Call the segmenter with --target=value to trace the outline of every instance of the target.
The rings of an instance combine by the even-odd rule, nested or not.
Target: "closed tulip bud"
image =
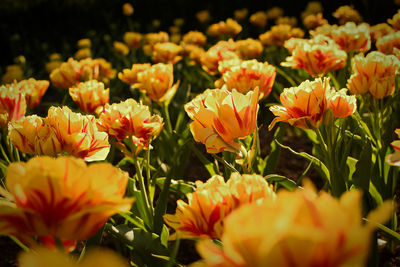
[[[20,65],[16,65],[16,64],[14,65],[10,65],[6,67],[6,71],[2,77],[2,83],[7,84],[7,83],[11,83],[15,81],[20,81],[23,79],[24,73]]]
[[[0,192],[5,198],[0,204],[0,235],[14,235],[22,242],[30,246],[35,246],[34,237],[38,237],[42,244],[55,247],[55,239],[63,240],[72,250],[76,241],[85,240],[91,237],[108,219],[112,215],[118,212],[128,212],[133,199],[123,198],[128,180],[128,174],[108,163],[100,163],[88,165],[82,160],[72,157],[60,157],[56,159],[44,156],[33,158],[26,162],[11,163],[7,170],[5,183],[9,192],[0,187]]]
[[[130,48],[138,49],[141,45],[141,40],[143,39],[143,35],[139,33],[135,32],[126,32],[123,37],[124,43]]]
[[[134,12],[134,10],[133,6],[129,3],[124,3],[122,7],[123,15],[127,16],[131,16]]]
[[[103,83],[96,80],[92,80],[80,83],[76,86],[69,88],[69,93],[71,97],[77,104],[82,111],[86,113],[90,114],[94,113],[97,108],[104,105],[109,102],[109,88],[105,89]]]
[[[353,8],[353,7],[346,5],[342,6],[340,6],[332,15],[338,19],[340,25],[341,24],[342,25],[346,23],[347,22],[353,22],[358,24],[359,23],[362,21],[362,18],[358,11]]]

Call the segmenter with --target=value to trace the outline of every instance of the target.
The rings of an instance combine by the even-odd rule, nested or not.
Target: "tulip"
[[[257,12],[251,15],[249,20],[251,24],[255,26],[260,28],[264,28],[266,26],[267,22],[267,16],[265,12],[261,11],[257,11]]]
[[[383,98],[390,95],[394,92],[396,74],[398,73],[400,66],[400,62],[394,55],[385,55],[382,53],[374,50],[365,57],[361,54],[356,55],[353,59],[353,68],[354,72],[347,82],[347,86],[352,94],[363,94],[368,92],[376,98]]]
[[[263,48],[262,44],[259,40],[255,40],[251,38],[248,38],[248,39],[236,41],[236,48],[235,52],[238,54],[241,59],[250,59],[257,58],[262,54]]]
[[[131,206],[133,199],[123,198],[128,180],[128,174],[108,163],[100,163],[88,165],[82,160],[71,157],[60,157],[56,159],[44,156],[33,158],[26,162],[11,163],[7,171],[5,182],[8,192],[4,188],[0,188],[0,192],[5,198],[0,205],[0,234],[5,235],[12,235],[16,237],[22,242],[30,246],[35,245],[34,236],[50,247],[55,245],[55,238],[71,245],[68,249],[73,249],[76,241],[89,239],[107,220],[110,216],[118,212],[128,212]]]
[[[331,90],[331,96],[327,96],[329,97],[329,108],[331,108],[333,112],[334,117],[338,118],[342,118],[347,117],[351,115],[355,112],[357,107],[356,98],[354,95],[350,95],[350,96],[346,94],[347,90],[348,89],[342,89],[338,91]]]
[[[268,19],[273,20],[275,20],[274,21],[280,17],[284,14],[284,10],[280,7],[274,6],[266,11],[266,15]]]
[[[394,31],[392,27],[385,23],[380,23],[370,27],[370,31],[371,37],[372,42],[376,42],[386,35],[394,33]]]
[[[266,201],[260,204],[245,205],[235,210],[225,219],[222,239],[223,247],[216,245],[210,240],[200,240],[197,244],[197,250],[204,260],[192,266],[251,266],[255,267],[266,266],[365,266],[374,230],[376,229],[376,223],[383,223],[390,218],[392,211],[392,203],[386,202],[368,215],[368,221],[365,225],[362,220],[361,197],[361,192],[357,190],[346,191],[339,200],[324,192],[318,196],[313,188],[306,185],[304,189],[298,189],[293,192],[279,191],[275,201]]]
[[[182,57],[178,55],[182,51],[182,47],[173,43],[169,42],[164,42],[166,43],[158,43],[154,45],[153,49],[152,58],[153,62],[158,63],[167,63],[174,64],[179,61]]]
[[[69,93],[71,97],[77,104],[82,111],[86,113],[91,114],[99,107],[103,106],[109,102],[109,88],[105,89],[103,83],[96,80],[91,80],[86,82],[82,82],[77,85],[73,87],[69,88]]]
[[[283,24],[292,26],[293,27],[297,25],[297,18],[295,17],[283,16],[278,18],[277,18],[275,22],[277,26],[278,25]]]
[[[324,20],[322,13],[319,13],[315,14],[310,14],[305,17],[304,16],[303,22],[304,26],[308,29],[311,30],[326,24],[328,24],[328,22],[325,18]]]
[[[208,10],[201,10],[196,13],[196,17],[198,21],[202,24],[203,24],[210,20],[211,18],[210,14]]]
[[[202,32],[196,31],[190,31],[184,35],[182,39],[182,43],[187,44],[191,44],[199,46],[204,46],[206,42],[207,38]]]
[[[392,33],[390,33],[382,37],[376,41],[376,46],[378,50],[379,51],[385,54],[395,54],[395,48],[400,49],[400,31]]]
[[[387,22],[391,25],[394,30],[399,31],[400,29],[400,8],[395,15],[394,14],[393,18],[387,20]]]
[[[166,64],[160,63],[151,66],[151,67],[137,74],[138,79],[138,83],[133,85],[134,88],[138,88],[146,93],[153,101],[162,102],[166,101],[170,101],[174,95],[180,83],[173,84],[173,64]]]
[[[134,99],[127,99],[126,101],[112,104],[106,104],[99,116],[97,124],[99,131],[107,132],[110,137],[114,137],[120,140],[122,140],[128,137],[132,137],[132,139],[137,146],[143,146],[159,134],[163,125],[161,116],[155,115],[151,116],[148,106],[137,103]]]
[[[204,53],[202,55],[200,59],[202,67],[204,70],[211,74],[216,74],[218,70],[218,66],[219,62],[226,60],[233,59],[239,59],[238,55],[234,52],[236,49],[236,45],[233,41],[229,40],[230,41],[220,41],[215,45],[211,47]]]
[[[231,92],[225,89],[206,90],[203,94],[199,95],[189,103],[185,104],[185,110],[190,118],[194,120],[189,126],[195,140],[206,145],[207,153],[218,153],[225,150],[233,152],[237,152],[240,148],[240,145],[236,139],[242,139],[253,133],[256,128],[257,120],[259,90],[257,86],[253,91],[251,91],[244,95],[236,91],[235,89]]]
[[[271,27],[270,31],[268,31],[258,36],[263,46],[270,46],[275,45],[282,46],[286,40],[288,40],[291,38],[300,38],[304,36],[304,31],[303,31],[299,28],[294,28],[291,26],[287,24],[278,24],[280,25],[275,25]]]
[[[362,21],[362,18],[358,11],[353,8],[353,7],[346,5],[342,6],[340,6],[332,15],[338,19],[339,20],[339,24],[343,25],[344,24],[347,22],[353,22],[358,24],[359,23]]]
[[[133,6],[129,3],[124,3],[122,7],[123,15],[127,16],[131,16],[134,12],[134,10]]]
[[[129,53],[129,47],[125,44],[121,42],[115,41],[113,43],[113,47],[114,51],[118,54],[120,54],[124,56],[127,56]]]
[[[34,78],[30,78],[26,80],[23,80],[16,85],[19,89],[20,91],[24,93],[27,104],[30,109],[32,109],[36,107],[40,102],[44,94],[47,90],[49,86],[49,81],[45,80],[35,80]]]
[[[242,21],[247,17],[248,13],[248,9],[244,8],[236,10],[234,12],[234,19],[237,21]]]
[[[5,84],[14,82],[14,80],[19,81],[20,81],[23,79],[24,73],[20,65],[10,65],[6,67],[6,71],[2,77],[2,83],[4,83]]]
[[[158,43],[162,43],[167,42],[169,41],[169,37],[168,33],[164,32],[160,31],[162,32],[154,33],[149,33],[144,36],[145,45],[143,47],[144,52],[147,56],[151,56],[153,51],[154,45]]]
[[[222,77],[223,83],[223,87],[230,91],[234,89],[243,94],[253,90],[258,87],[260,94],[260,98],[264,98],[268,96],[272,89],[273,84],[275,80],[276,73],[275,68],[267,63],[262,63],[255,60],[250,60],[248,61],[243,61],[238,65],[234,65],[224,72]]]
[[[15,84],[7,86],[0,86],[0,128],[5,128],[10,121],[18,120],[24,116],[26,111],[26,101],[24,95]]]
[[[142,64],[133,64],[131,69],[122,69],[124,70],[120,73],[118,73],[118,78],[124,82],[130,85],[132,85],[138,83],[138,73],[139,73],[150,68],[152,64],[146,63]]]
[[[124,43],[130,48],[138,49],[141,45],[141,40],[143,39],[143,35],[139,33],[135,32],[126,32],[123,37]]]
[[[371,44],[370,29],[368,24],[364,23],[357,26],[354,22],[347,22],[345,25],[335,28],[331,31],[330,36],[340,47],[342,50],[350,52],[366,52],[371,48]]]
[[[236,35],[242,31],[242,26],[234,20],[230,18],[229,18],[225,21],[221,21],[218,23],[212,24],[207,30],[207,34],[213,37],[231,36],[235,36]]]

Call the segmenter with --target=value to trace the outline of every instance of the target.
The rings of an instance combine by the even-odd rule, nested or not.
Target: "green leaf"
[[[276,140],[275,141],[276,143],[283,148],[287,149],[294,154],[306,159],[313,163],[315,167],[319,170],[322,175],[324,175],[328,182],[330,183],[330,174],[328,168],[317,158],[305,152],[297,152],[288,146],[286,146],[280,143]]]
[[[364,192],[368,192],[369,191],[369,187],[370,181],[372,174],[371,170],[372,170],[371,160],[372,154],[372,149],[370,144],[368,143],[364,143],[363,149],[361,153],[360,158],[356,164],[356,169],[352,177],[352,180],[354,184],[357,188],[361,188]]]
[[[381,195],[376,188],[372,182],[371,180],[369,188],[369,192],[372,197],[375,201],[376,205],[379,205],[383,203],[383,199]]]
[[[292,180],[284,176],[279,175],[275,174],[271,174],[264,177],[268,183],[272,184],[273,183],[277,183],[282,186],[286,188],[287,190],[292,191],[297,187],[296,183]]]
[[[196,148],[192,142],[187,143],[192,151],[202,163],[211,176],[212,176],[218,173],[219,172],[215,169],[215,165],[211,162]]]
[[[269,154],[264,160],[264,164],[265,168],[259,172],[263,174],[264,175],[274,173],[279,159],[281,148],[273,141],[277,140],[280,142],[286,132],[286,128],[287,128],[286,124],[280,124],[274,134],[274,139],[271,143],[270,146],[271,150]]]
[[[356,168],[356,165],[358,160],[354,158],[349,156],[350,157],[347,157],[346,161],[346,165],[347,165],[349,169],[348,180],[351,181],[352,181],[352,177],[354,172],[355,172]]]
[[[192,182],[181,180],[177,180],[171,179],[170,192],[180,197],[184,197],[189,193],[193,192],[195,189],[195,184]],[[161,190],[163,187],[166,179],[165,177],[161,177],[156,179],[156,183],[160,188]]]
[[[394,231],[382,224],[375,222],[372,223],[376,225],[376,226],[390,237],[393,239],[398,241],[399,243],[400,241],[400,234]],[[363,218],[365,221],[370,222],[368,219],[364,218]]]
[[[125,212],[127,213],[120,212],[119,215],[121,216],[129,222],[140,228],[144,230],[146,230],[144,224],[143,220],[140,218],[136,216],[131,212]]]

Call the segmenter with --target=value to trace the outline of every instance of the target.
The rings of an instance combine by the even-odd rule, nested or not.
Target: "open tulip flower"
[[[245,95],[238,92],[235,89],[231,92],[225,89],[209,89],[185,105],[186,112],[193,121],[190,125],[190,129],[196,141],[205,144],[208,153],[218,153],[224,151],[238,152],[241,146],[238,142],[238,139],[242,139],[253,133],[256,128],[257,120],[259,90],[257,86],[254,90],[249,92]]]
[[[150,68],[152,64],[146,63],[143,64],[133,64],[131,68],[132,69],[123,69],[122,72],[118,73],[118,78],[122,81],[130,85],[134,85],[134,84],[138,83],[138,73],[139,73]]]
[[[90,114],[94,113],[96,109],[104,105],[109,102],[109,88],[105,89],[103,83],[96,80],[91,80],[86,82],[82,82],[73,87],[69,88],[69,93],[71,97],[77,104],[82,111],[86,113]]]
[[[182,57],[180,56],[179,55],[182,50],[182,47],[173,43],[169,42],[164,42],[166,43],[157,43],[153,48],[152,60],[156,63],[167,63],[174,64],[179,61]]]
[[[239,59],[239,56],[235,52],[236,48],[236,44],[231,40],[227,41],[220,41],[216,44],[208,49],[206,52],[201,55],[200,61],[203,69],[211,74],[216,74],[218,71],[218,67],[219,63],[225,60],[235,59]]]
[[[26,162],[12,163],[8,168],[5,183],[7,189],[0,187],[0,194],[5,198],[0,204],[0,235],[13,235],[28,246],[35,246],[34,236],[37,236],[39,241],[44,245],[50,247],[55,247],[57,240],[63,242],[67,251],[73,249],[76,241],[89,239],[107,220],[110,216],[118,212],[125,212],[129,210],[133,200],[129,198],[124,198],[125,191],[129,175],[108,163],[98,163],[87,166],[83,160],[72,157],[60,157],[56,159],[43,156],[33,158]]]
[[[20,91],[18,87],[14,85],[8,86],[2,85],[0,88],[0,128],[7,128],[8,122],[17,120],[21,118],[25,115],[27,104],[26,106],[25,94]]]
[[[197,250],[204,260],[191,266],[250,266],[254,267],[273,266],[365,266],[373,232],[376,228],[376,223],[382,223],[390,219],[392,204],[388,200],[367,216],[368,222],[363,224],[361,213],[361,192],[357,190],[348,191],[339,200],[326,193],[316,194],[312,186],[306,185],[304,189],[298,189],[293,192],[279,191],[275,201],[265,201],[261,204],[255,204],[245,205],[231,213],[224,221],[224,231],[222,237],[223,248],[208,240],[200,240],[197,245]]]
[[[33,78],[28,78],[30,79],[20,81],[20,82],[15,85],[22,93],[24,93],[27,104],[27,106],[31,109],[35,108],[40,102],[44,94],[48,88],[49,86],[49,81],[45,80],[37,80]]]
[[[241,175],[238,173],[233,173],[226,184],[222,176],[216,175],[212,177],[205,183],[198,181],[196,183],[196,191],[187,195],[188,203],[181,200],[177,200],[177,207],[175,215],[169,214],[164,215],[164,220],[177,232],[170,236],[171,239],[175,239],[179,233],[179,238],[221,238],[223,231],[223,221],[233,210],[247,203],[270,201],[274,201],[275,197],[275,193],[265,180],[264,178],[258,175]]]
[[[357,25],[353,22],[347,22],[345,25],[335,28],[331,31],[330,36],[340,47],[343,50],[349,52],[366,52],[371,49],[371,44],[370,29],[368,24],[364,23]]]

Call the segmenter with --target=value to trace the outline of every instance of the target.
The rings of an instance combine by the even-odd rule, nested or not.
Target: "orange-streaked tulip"
[[[26,162],[11,163],[7,170],[5,182],[8,191],[0,187],[0,192],[5,198],[0,205],[0,234],[5,235],[13,235],[29,246],[35,245],[33,237],[36,236],[46,244],[55,246],[55,237],[73,246],[76,241],[89,239],[107,220],[110,216],[118,212],[128,212],[133,199],[123,198],[128,180],[128,173],[124,172],[108,163],[99,163],[88,165],[82,160],[72,157],[60,157],[56,159],[44,156],[33,158]]]
[[[128,137],[132,137],[132,139],[137,146],[143,146],[153,138],[157,136],[161,130],[163,125],[161,116],[155,115],[151,116],[148,106],[140,104],[133,99],[130,98],[123,102],[105,105],[103,110],[100,114],[97,124],[100,131],[107,132],[109,136],[117,138],[118,140],[122,140]]]
[[[41,129],[43,127],[44,123],[42,118],[35,115],[30,115],[32,116],[23,117],[19,120],[10,122],[8,128],[10,141],[12,142],[14,146],[18,148],[18,150],[24,153],[35,154],[36,152],[35,145],[36,141],[36,137]]]
[[[369,91],[375,98],[383,98],[390,95],[394,92],[395,82],[395,77],[400,68],[400,62],[394,55],[386,55],[377,51],[373,51],[365,57],[361,54],[354,56],[353,61],[353,73],[347,83],[348,88],[352,94],[363,94]]]
[[[44,94],[48,88],[49,86],[49,81],[45,80],[35,80],[34,78],[30,78],[26,80],[23,80],[16,85],[19,89],[20,91],[24,93],[27,104],[30,109],[32,109],[36,107],[40,102]]]
[[[43,248],[35,248],[35,252],[25,252],[21,254],[18,258],[19,267],[49,267],[53,266],[64,267],[105,267],[109,266],[118,267],[128,267],[127,260],[122,257],[118,254],[108,249],[99,249],[91,250],[85,253],[85,257],[81,261],[77,261],[77,260],[70,257],[66,254],[56,250],[51,250]]]
[[[392,33],[394,33],[394,31],[392,27],[391,27],[386,23],[380,23],[370,27],[370,31],[371,39],[372,42],[376,42],[382,38],[382,37]]]
[[[270,30],[258,36],[263,46],[270,46],[275,45],[282,46],[286,40],[288,40],[291,38],[302,38],[304,35],[304,31],[299,28],[294,28],[287,24],[278,24],[280,25],[276,25],[272,26]]]
[[[57,87],[62,88],[68,88],[80,81],[80,77],[81,67],[78,61],[74,60],[73,58],[69,58],[68,61],[61,64],[60,67],[53,70],[50,75],[50,79],[53,84]]]
[[[342,89],[338,91],[332,90],[331,91],[331,95],[327,97],[329,97],[329,108],[331,108],[333,113],[334,117],[339,118],[343,118],[351,115],[355,112],[357,107],[356,98],[354,95],[346,95],[347,89]]]
[[[133,85],[134,88],[138,88],[143,91],[154,101],[161,102],[170,101],[174,95],[179,85],[179,82],[173,85],[173,64],[168,64],[158,63],[143,71],[138,73],[138,83]]]
[[[302,41],[297,41],[294,47],[291,47],[293,38],[285,42],[285,46],[290,51],[292,55],[286,58],[286,62],[281,63],[282,66],[289,67],[296,69],[303,69],[313,77],[323,77],[326,73],[343,68],[346,64],[347,57],[347,53],[339,48],[339,46],[331,39],[323,35],[317,35],[312,39],[305,39]]]
[[[260,28],[264,28],[266,26],[267,22],[267,16],[265,12],[263,11],[257,11],[257,12],[251,15],[249,20],[251,24],[255,26]]]
[[[131,69],[123,69],[121,73],[118,73],[118,78],[124,82],[130,85],[132,85],[136,83],[138,83],[138,73],[139,73],[150,68],[152,64],[148,63],[143,63],[145,64],[133,64]]]
[[[123,37],[124,43],[130,48],[138,49],[141,45],[141,40],[143,39],[143,35],[141,33],[133,32],[126,32]]]
[[[387,20],[387,22],[391,25],[394,30],[399,31],[400,29],[400,8],[395,15],[394,14],[393,18]]]
[[[340,25],[341,24],[342,25],[348,22],[353,22],[358,24],[358,23],[362,22],[362,18],[359,12],[352,7],[347,5],[343,5],[345,6],[340,6],[332,15],[336,18],[338,19]]]
[[[114,41],[113,43],[113,47],[114,51],[118,54],[120,54],[124,56],[127,56],[129,53],[129,48],[126,44],[122,42]]]
[[[182,50],[182,47],[174,43],[170,42],[167,42],[163,43],[158,43],[154,45],[152,55],[152,61],[156,63],[167,63],[174,64],[179,61],[182,57],[180,56],[179,55]]]
[[[231,67],[226,71],[222,74],[223,87],[230,91],[234,89],[243,94],[253,90],[258,87],[260,95],[260,99],[268,96],[272,89],[273,84],[275,80],[276,72],[274,67],[266,62],[264,63],[259,62],[256,60],[250,60],[248,61],[242,61],[239,65],[235,65]]]
[[[110,149],[110,145],[108,141],[108,134],[101,132],[97,129],[95,116],[89,115],[84,115],[72,112],[67,106],[63,107],[51,107],[48,111],[48,116],[44,119],[46,124],[50,126],[55,133],[62,147],[62,150],[73,156],[82,158],[88,161],[104,160],[107,156]]]
[[[371,45],[370,28],[368,24],[364,23],[357,25],[353,22],[347,22],[345,25],[335,28],[331,31],[330,36],[343,50],[350,52],[365,52],[371,49]]]
[[[20,81],[23,79],[24,73],[21,66],[16,64],[14,65],[10,65],[6,67],[6,71],[2,77],[2,83],[5,84],[11,83],[15,81],[13,80]]]
[[[318,13],[316,14],[310,14],[306,16],[303,20],[303,24],[307,29],[311,30],[326,24],[328,24],[328,22],[325,18],[324,20],[322,13]]]
[[[245,204],[254,202],[261,203],[275,200],[275,194],[271,186],[265,180],[262,176],[256,175],[241,175],[238,173],[233,173],[226,184],[222,176],[214,175],[204,183],[200,181],[196,181],[196,191],[187,195],[188,203],[178,199],[175,215],[169,214],[164,215],[164,219],[168,225],[175,229],[181,238],[221,238],[223,231],[223,221],[233,210]],[[169,239],[175,239],[177,234],[175,232]]]
[[[392,213],[392,203],[386,202],[370,213],[367,217],[370,222],[364,223],[362,218],[361,199],[361,191],[357,190],[346,191],[339,200],[333,197],[327,193],[323,192],[318,196],[313,188],[306,185],[304,189],[298,189],[292,193],[284,190],[279,192],[275,201],[266,201],[259,205],[255,204],[246,205],[232,212],[224,222],[224,232],[222,238],[223,247],[218,246],[210,240],[201,240],[197,245],[197,250],[204,260],[193,266],[250,266],[254,267],[269,266],[365,266],[372,239],[372,235],[376,227],[376,223],[382,223],[388,220]]]
[[[281,93],[280,98],[282,106],[274,106],[270,107],[271,112],[277,117],[270,124],[269,129],[272,129],[277,122],[287,122],[291,125],[296,126],[300,128],[307,129],[309,124],[314,127],[318,127],[322,121],[324,113],[326,112],[329,107],[327,96],[330,92],[329,78],[324,78],[324,80],[317,78],[316,80],[312,81],[307,80],[303,82],[297,87],[285,88],[283,92]]]
[[[280,7],[274,6],[267,10],[266,13],[267,18],[274,21],[280,17],[284,14],[284,10]]]
[[[237,21],[242,21],[247,17],[248,13],[248,9],[247,8],[244,8],[236,10],[234,12],[234,19]]]
[[[400,166],[400,140],[396,140],[391,143],[391,144],[395,151],[393,154],[390,154],[386,156],[386,162],[391,165],[394,166]],[[396,129],[395,132],[396,133],[398,138],[400,138],[400,129]]]
[[[204,46],[206,42],[207,38],[202,32],[196,31],[189,31],[189,32],[184,35],[183,34],[182,43],[187,44],[191,44],[199,46]]]
[[[0,86],[0,128],[6,128],[8,123],[8,122],[18,120],[24,116],[26,111],[26,107],[27,107],[25,98],[24,93],[23,94],[15,84],[11,84],[7,86]]]
[[[69,93],[71,97],[77,104],[82,111],[86,113],[90,114],[94,113],[97,108],[103,106],[109,102],[109,88],[105,89],[103,83],[96,80],[91,80],[86,82],[82,82],[73,87],[69,88]]]
[[[340,26],[336,25],[325,24],[323,25],[318,27],[313,30],[310,30],[310,34],[311,36],[315,36],[319,34],[321,34],[329,37],[332,38],[332,32],[338,28]]]
[[[185,105],[185,110],[189,116],[193,121],[189,126],[195,141],[205,144],[208,153],[218,153],[225,150],[235,152],[240,149],[240,145],[237,140],[245,138],[254,132],[257,122],[257,118],[259,91],[258,87],[244,95],[234,90],[231,92],[225,89],[209,89],[204,92]]]
[[[234,52],[236,49],[236,44],[231,40],[227,41],[220,41],[216,44],[208,49],[205,53],[203,53],[200,59],[202,67],[204,70],[211,74],[216,74],[218,70],[218,66],[219,62],[226,60],[233,59],[239,59],[239,56]]]
[[[398,32],[391,33],[382,37],[376,41],[376,46],[378,50],[379,51],[385,54],[395,54],[394,51],[395,48],[400,49],[400,31],[396,31]]]
[[[236,41],[236,47],[235,51],[239,56],[242,59],[253,59],[257,58],[261,55],[263,51],[263,47],[262,43],[258,40],[253,39],[251,38],[250,38],[242,40]]]

